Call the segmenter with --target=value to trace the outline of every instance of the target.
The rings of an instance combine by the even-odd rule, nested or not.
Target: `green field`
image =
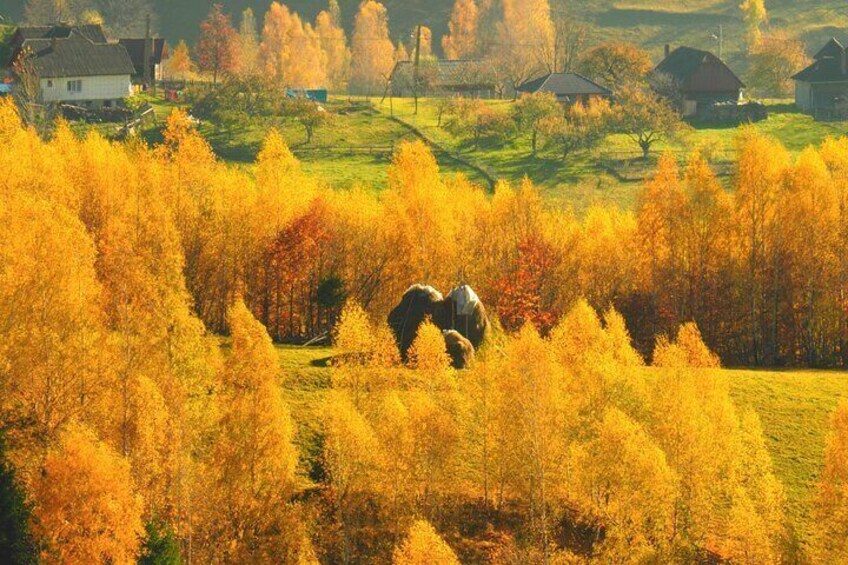
[[[274,119],[253,120],[235,127],[225,128],[210,122],[202,122],[198,130],[210,143],[216,154],[223,160],[250,168],[255,161],[264,138],[272,128],[277,128],[306,171],[332,187],[344,189],[359,185],[380,189],[385,188],[393,149],[400,143],[417,139],[416,134],[407,126],[374,109],[370,101],[340,97],[332,100],[326,106],[330,116],[329,122],[317,129],[311,142],[307,144],[305,129],[293,120],[280,118]],[[439,165],[445,174],[461,173],[476,183],[485,183],[485,179],[475,170],[467,167],[445,155],[438,155]],[[179,105],[151,98],[160,128],[168,114]],[[147,132],[148,141],[155,143],[161,140],[159,129]]]
[[[786,489],[788,515],[803,538],[809,516],[811,497],[823,463],[823,451],[831,413],[841,398],[848,398],[848,373],[810,370],[787,371],[743,370],[729,369],[724,371],[730,386],[730,393],[739,410],[751,406],[760,416],[777,475]],[[318,407],[323,391],[330,386],[330,372],[325,362],[334,352],[329,348],[308,348],[293,346],[278,346],[282,383],[294,417],[299,426],[298,443],[307,460],[313,460],[318,453],[315,409]]]
[[[442,170],[447,175],[462,173],[472,181],[488,188],[488,180],[479,172],[484,169],[493,179],[502,178],[517,184],[526,176],[539,186],[552,205],[572,207],[578,213],[595,204],[609,204],[631,210],[642,185],[642,179],[650,174],[661,151],[670,150],[682,161],[696,148],[703,148],[712,158],[718,174],[729,187],[737,127],[694,124],[676,140],[655,145],[649,162],[642,162],[637,146],[624,135],[610,135],[597,149],[573,153],[566,161],[553,149],[539,151],[536,156],[531,155],[529,135],[519,135],[498,146],[485,146],[475,149],[468,141],[454,136],[438,124],[438,113],[434,99],[421,99],[418,114],[414,114],[412,98],[398,98],[389,100],[336,97],[327,106],[331,120],[317,130],[311,143],[307,144],[304,129],[294,121],[283,119],[252,120],[243,126],[225,128],[209,122],[202,123],[199,129],[221,159],[250,169],[255,160],[264,137],[271,128],[277,128],[307,171],[334,188],[346,188],[361,185],[379,190],[385,188],[392,149],[402,142],[418,139],[418,132],[446,151],[435,151]],[[817,122],[785,102],[769,102],[769,118],[756,124],[757,129],[781,140],[791,152],[796,153],[829,137],[848,134],[848,122]],[[160,126],[175,104],[163,102],[161,98],[153,100]],[[512,112],[513,101],[493,100],[486,102],[498,112]],[[157,129],[147,133],[148,140],[154,143],[162,139]]]
[[[641,178],[652,169],[641,164],[638,171],[616,169],[611,171],[601,166],[604,155],[624,160],[635,158],[640,154],[637,146],[624,135],[611,135],[595,150],[576,153],[565,160],[553,151],[542,151],[536,156],[531,155],[529,135],[521,135],[499,147],[487,147],[476,150],[463,140],[455,137],[438,125],[438,113],[433,99],[420,99],[418,115],[414,113],[413,99],[406,98],[374,103],[385,115],[390,113],[420,130],[430,139],[491,171],[497,177],[517,182],[526,176],[543,189],[551,202],[568,205],[579,211],[593,204],[611,203],[626,209],[631,208],[641,187]],[[816,122],[812,117],[799,113],[788,102],[769,102],[769,118],[755,125],[759,130],[780,139],[789,150],[796,153],[811,145],[817,145],[829,136],[845,135],[848,131],[848,122]],[[678,138],[670,143],[658,143],[653,150],[654,157],[664,150],[671,150],[682,160],[693,150],[699,147],[716,156],[719,173],[727,177],[731,171],[730,162],[738,127],[694,124]],[[495,111],[510,112],[512,101],[489,101]]]
[[[823,451],[831,413],[841,398],[848,398],[848,373],[805,370],[794,371],[726,370],[732,397],[740,409],[749,405],[759,414],[776,471],[786,490],[788,513],[802,535],[809,516],[810,500],[823,463]]]

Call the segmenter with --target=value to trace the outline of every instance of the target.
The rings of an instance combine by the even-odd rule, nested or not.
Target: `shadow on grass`
[[[152,147],[164,143],[164,134],[163,136],[164,126],[157,126],[159,127],[144,129],[141,133],[141,138],[148,146]]]
[[[766,108],[769,114],[797,114],[801,113],[797,106],[793,103],[777,103],[779,104],[767,105]]]
[[[210,143],[215,154],[224,160],[236,163],[250,164],[255,162],[259,151],[259,144],[253,143],[216,143],[210,140]]]
[[[332,366],[335,356],[329,356],[325,357],[314,359],[309,364],[314,367],[324,368],[328,368]]]

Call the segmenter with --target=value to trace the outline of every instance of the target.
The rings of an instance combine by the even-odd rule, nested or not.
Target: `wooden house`
[[[142,83],[147,78],[154,81],[163,80],[162,65],[169,55],[168,45],[164,38],[123,38],[118,41],[127,51],[133,64],[135,71],[132,78],[135,83]],[[147,71],[145,74],[145,58],[149,59]],[[146,44],[148,52],[144,53]]]
[[[671,51],[666,45],[664,58],[656,68],[655,72],[666,76],[672,81],[680,96],[682,106],[681,110],[684,117],[693,117],[705,115],[717,104],[736,103],[741,100],[744,84],[724,62],[710,52],[687,47],[679,47]]]
[[[12,42],[12,55],[7,67],[11,67],[21,57],[27,58],[28,64],[40,82],[41,98],[44,103],[70,103],[89,106],[103,105],[112,106],[132,94],[131,77],[135,71],[130,57],[123,45],[108,42],[99,24],[74,26],[61,24],[50,26],[19,27],[15,32]]]
[[[477,60],[439,60],[422,58],[419,64],[418,74],[419,96],[436,95],[458,95],[479,98],[491,98],[495,96],[496,87],[493,75],[485,62]],[[414,95],[414,80],[415,70],[413,61],[399,61],[392,70],[391,81],[392,95],[402,97]]]

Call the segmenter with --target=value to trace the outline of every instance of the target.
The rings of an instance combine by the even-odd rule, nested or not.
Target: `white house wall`
[[[130,75],[113,75],[106,76],[67,77],[48,79],[41,79],[42,98],[45,103],[58,102],[66,102],[99,101],[124,99],[132,94]],[[69,81],[82,80],[82,89],[78,92],[70,92],[67,85]]]

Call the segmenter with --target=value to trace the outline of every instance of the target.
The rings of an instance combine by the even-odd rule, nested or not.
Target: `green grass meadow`
[[[803,540],[806,536],[811,501],[823,464],[823,453],[831,414],[840,400],[848,397],[848,372],[796,370],[789,371],[724,369],[731,395],[739,411],[747,407],[753,408],[760,417],[777,476],[785,487],[788,515]],[[330,386],[330,370],[326,363],[333,354],[333,349],[321,347],[278,346],[282,385],[298,427],[298,443],[307,460],[312,461],[320,452],[317,411],[324,393]]]
[[[308,144],[305,129],[293,120],[280,118],[257,120],[228,129],[210,122],[202,122],[198,130],[209,142],[218,157],[236,165],[251,168],[260,150],[264,138],[271,129],[277,129],[301,163],[305,171],[330,186],[341,189],[364,186],[380,190],[386,187],[388,178],[387,172],[393,149],[403,142],[417,139],[416,134],[407,126],[374,109],[369,101],[339,97],[331,100],[326,107],[330,117],[328,122],[316,130],[313,139]],[[485,179],[478,173],[445,155],[438,155],[439,163],[443,173],[448,175],[462,173],[474,182],[485,183]],[[171,111],[180,105],[152,97],[148,99],[154,107],[160,129]],[[158,129],[147,133],[148,141],[155,143],[162,139]]]
[[[281,118],[251,120],[244,125],[225,127],[209,122],[202,122],[198,130],[209,142],[220,159],[251,170],[265,136],[274,127],[280,132],[307,172],[316,176],[328,186],[344,189],[360,185],[381,191],[387,184],[387,172],[393,149],[403,142],[419,139],[419,133],[445,151],[434,151],[444,175],[462,174],[474,182],[489,189],[489,183],[477,168],[485,171],[493,178],[519,183],[526,177],[539,186],[551,206],[569,207],[579,214],[594,205],[612,205],[627,210],[633,208],[644,178],[650,174],[659,155],[666,150],[672,151],[683,162],[692,151],[700,148],[714,158],[717,173],[729,189],[733,169],[732,158],[739,127],[692,123],[677,139],[656,143],[648,162],[641,161],[638,147],[625,135],[610,135],[594,150],[576,152],[564,160],[554,148],[545,149],[543,139],[536,155],[532,155],[529,134],[519,134],[499,145],[484,145],[476,149],[468,139],[457,137],[439,125],[437,105],[434,99],[422,98],[416,115],[412,98],[377,98],[333,97],[327,105],[330,121],[317,129],[311,142],[307,143],[305,129],[293,120]],[[768,102],[770,117],[754,126],[764,133],[776,137],[793,153],[797,154],[807,146],[819,144],[828,137],[848,134],[848,122],[819,122],[799,112],[787,101]],[[178,104],[151,98],[160,126],[145,134],[150,143],[161,141],[161,128],[167,116]],[[510,113],[514,105],[511,100],[489,100],[488,104],[497,112]]]
[[[488,146],[475,150],[467,141],[455,137],[438,124],[438,112],[434,99],[420,99],[418,113],[414,113],[414,100],[404,98],[374,103],[383,114],[390,114],[413,126],[444,147],[490,170],[496,177],[519,183],[525,176],[541,187],[552,204],[572,207],[579,212],[594,204],[613,204],[623,209],[631,209],[642,186],[641,178],[650,173],[653,162],[661,152],[669,150],[682,159],[697,148],[702,148],[708,153],[729,158],[734,148],[739,126],[717,126],[713,124],[692,124],[677,139],[658,143],[652,148],[652,160],[634,173],[625,171],[625,175],[614,174],[600,165],[604,155],[622,155],[624,159],[639,156],[638,147],[625,135],[610,135],[594,150],[577,152],[564,161],[554,150],[542,150],[532,156],[529,134],[519,135],[500,146]],[[762,132],[777,138],[794,154],[808,146],[820,144],[825,138],[848,134],[848,122],[819,122],[795,109],[794,105],[786,101],[768,101],[769,118],[754,125]],[[495,111],[511,112],[513,102],[504,100],[487,101]],[[728,164],[718,171],[728,180],[731,168]]]
[[[785,487],[788,513],[803,537],[809,520],[810,504],[823,464],[823,451],[832,413],[841,399],[848,398],[848,373],[831,371],[798,370],[794,371],[724,370],[730,385],[730,393],[738,408],[752,407],[760,417],[777,476]]]

